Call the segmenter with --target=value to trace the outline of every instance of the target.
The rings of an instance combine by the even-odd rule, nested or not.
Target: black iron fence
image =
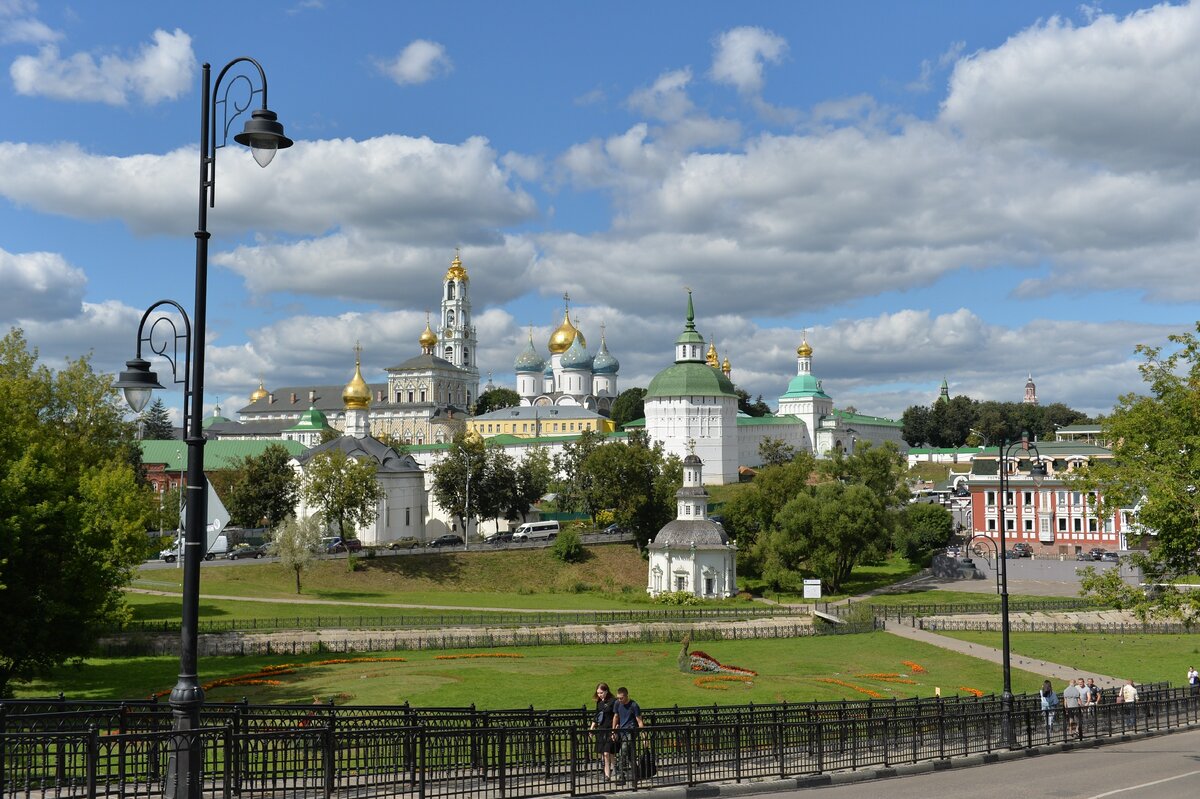
[[[1001,611],[999,601],[968,603],[920,603],[887,605],[867,602],[849,603],[844,605],[826,606],[826,611],[844,618],[858,614],[872,615],[878,618],[896,620],[929,616],[981,614],[997,614]],[[1041,600],[1011,599],[1009,605],[1009,613],[1036,612],[1059,612],[1077,610],[1095,610],[1099,607],[1092,601],[1081,598],[1065,598]]]
[[[1035,706],[1036,697],[1019,697],[1008,710],[993,697],[976,701],[860,702],[688,709],[680,722],[671,719],[680,709],[648,712],[648,725],[617,739],[621,750],[614,774],[606,779],[586,711],[505,711],[493,714],[486,724],[470,709],[363,709],[349,717],[345,708],[294,708],[268,726],[252,723],[253,715],[268,709],[242,707],[218,723],[206,707],[208,723],[195,735],[202,762],[203,797],[342,796],[418,799],[501,799],[601,793],[611,790],[802,776],[840,770],[895,765],[1060,742],[1112,738],[1133,732],[1176,729],[1200,723],[1200,698],[1185,689],[1147,689],[1137,702],[1047,713]],[[188,736],[165,729],[127,726],[114,730],[93,722],[83,729],[0,731],[0,798],[41,796],[134,798],[162,794],[172,754],[189,746]],[[351,718],[385,723],[350,723]]]
[[[808,615],[809,608],[755,605],[736,605],[719,607],[664,607],[630,610],[555,612],[541,611],[515,612],[475,612],[404,614],[364,614],[313,616],[283,616],[241,619],[201,619],[198,623],[199,633],[212,633],[309,629],[442,629],[450,627],[524,627],[550,625],[584,625],[642,623],[699,623],[711,621],[739,621],[774,617]],[[130,621],[114,633],[179,633],[179,619]]]
[[[1178,623],[1154,622],[1118,622],[1106,623],[1022,620],[1010,620],[1010,632],[1088,633],[1112,635],[1139,634],[1186,634],[1196,632],[1196,626]],[[1001,622],[996,620],[928,619],[920,619],[917,625],[922,629],[933,631],[968,631],[1001,632]]]

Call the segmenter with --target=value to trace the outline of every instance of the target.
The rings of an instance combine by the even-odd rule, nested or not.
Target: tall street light
[[[1030,444],[1027,432],[1023,432],[1019,441],[1002,441],[999,448],[999,473],[998,518],[999,536],[998,555],[1001,607],[1003,678],[1002,709],[1005,741],[1008,745],[1014,743],[1011,714],[1013,697],[1011,683],[1010,623],[1007,581],[1007,559],[1005,507],[1007,490],[1011,487],[1011,478],[1008,474],[1007,463],[1018,446],[1027,456],[1032,448],[1038,459],[1031,464],[1029,474],[1037,486],[1046,475],[1046,469],[1035,444]]]
[[[185,378],[185,417],[184,434],[188,453],[187,468],[184,569],[181,624],[180,672],[170,695],[176,738],[164,794],[175,799],[200,799],[204,760],[198,733],[204,693],[197,676],[198,622],[200,565],[206,548],[207,510],[207,484],[204,472],[204,438],[202,428],[208,257],[207,210],[215,204],[216,151],[227,144],[230,126],[260,98],[261,107],[253,109],[241,132],[233,136],[235,141],[251,148],[254,159],[262,168],[268,165],[277,151],[292,145],[275,113],[267,108],[267,78],[260,64],[252,58],[238,57],[224,66],[212,84],[210,64],[203,64],[202,77],[198,222],[196,233],[195,295]],[[117,381],[136,413],[143,409],[153,389],[162,387],[141,354],[144,325],[151,312],[165,303],[184,313],[178,303],[163,301],[150,307],[139,326],[137,354]],[[224,77],[238,64],[248,65],[244,72],[234,73],[221,94]],[[177,383],[177,361],[169,358]],[[220,130],[217,125],[218,109],[223,117]],[[155,354],[165,354],[151,343]]]

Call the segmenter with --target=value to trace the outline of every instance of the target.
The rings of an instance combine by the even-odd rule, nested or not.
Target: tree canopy
[[[10,693],[12,680],[28,680],[71,658],[85,655],[101,632],[123,621],[126,611],[121,590],[144,555],[145,530],[156,502],[138,479],[128,457],[136,426],[126,421],[109,375],[95,373],[88,357],[68,362],[57,371],[37,364],[37,352],[29,348],[21,331],[14,328],[0,340],[0,630],[0,698]]]
[[[976,401],[965,395],[957,395],[946,401],[936,401],[930,406],[909,406],[902,415],[902,438],[911,446],[952,447],[989,445],[994,446],[1005,440],[1016,440],[1026,431],[1035,439],[1053,439],[1057,427],[1089,421],[1086,415],[1063,404],[1035,405],[1017,402]]]
[[[1143,569],[1147,583],[1172,584],[1184,576],[1200,573],[1200,442],[1200,323],[1195,331],[1168,337],[1174,346],[1168,355],[1159,347],[1139,346],[1136,350],[1145,358],[1139,368],[1148,393],[1125,393],[1102,423],[1103,438],[1111,442],[1113,459],[1095,459],[1076,480],[1082,489],[1098,491],[1102,497],[1104,516],[1128,510],[1135,526],[1127,535],[1137,541],[1139,530],[1146,533],[1147,553],[1131,555],[1131,560]],[[1200,591],[1181,594],[1167,589],[1147,602],[1144,597],[1142,610],[1193,619],[1200,614]]]
[[[151,405],[145,409],[139,418],[140,434],[143,440],[171,440],[175,438],[175,431],[162,397],[156,397]]]
[[[270,444],[259,456],[246,456],[235,470],[236,475],[224,501],[234,525],[245,527],[255,527],[264,526],[272,529],[294,514],[299,492],[299,481],[290,464],[291,456],[285,448],[278,444]]]
[[[621,392],[614,401],[610,411],[610,420],[619,428],[633,421],[644,418],[644,399],[648,389],[638,387],[632,387]]]
[[[382,490],[376,478],[376,464],[369,460],[352,459],[340,450],[333,449],[319,453],[310,459],[305,469],[302,491],[306,501],[311,507],[319,508],[327,524],[334,525],[343,538],[353,537],[356,528],[373,522],[376,516],[379,501],[382,497]]]
[[[474,407],[474,415],[479,415],[500,409],[519,406],[521,399],[519,394],[513,389],[502,387],[497,387],[480,394]]]

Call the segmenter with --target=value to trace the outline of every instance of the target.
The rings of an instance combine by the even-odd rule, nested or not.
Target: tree
[[[301,593],[301,575],[316,559],[324,526],[324,522],[319,513],[300,520],[289,518],[274,531],[273,540],[275,551],[283,567],[294,571],[297,594]]]
[[[651,445],[645,430],[633,430],[626,443],[608,442],[593,449],[579,467],[587,488],[585,502],[594,524],[599,510],[611,509],[615,521],[623,528],[632,532],[639,544],[646,544],[669,521],[675,517],[675,494],[682,482],[682,462],[675,456],[666,456],[660,444]]]
[[[308,462],[303,483],[303,495],[309,505],[320,509],[326,522],[335,525],[341,538],[349,538],[355,529],[374,521],[383,492],[376,478],[376,465],[369,460],[356,460],[335,449],[319,453]]]
[[[246,456],[239,465],[237,479],[230,488],[225,502],[233,524],[244,527],[254,527],[265,526],[272,529],[294,514],[299,492],[299,481],[290,464],[291,456],[285,448],[278,444],[270,444],[259,456]]]
[[[1200,572],[1200,490],[1196,481],[1200,470],[1200,336],[1200,322],[1195,331],[1168,337],[1177,348],[1165,356],[1161,348],[1139,345],[1137,350],[1146,360],[1138,367],[1149,393],[1121,395],[1112,413],[1102,422],[1103,437],[1112,443],[1113,459],[1096,459],[1072,482],[1083,489],[1097,491],[1102,497],[1102,511],[1105,516],[1124,511],[1137,518],[1131,535],[1137,540],[1139,531],[1153,531],[1149,552],[1129,558],[1145,572],[1145,582],[1159,584],[1180,582],[1183,576]],[[1184,597],[1163,596],[1155,605],[1172,615],[1190,618],[1200,614],[1200,597],[1193,591]]]
[[[409,442],[405,440],[399,435],[393,432],[386,432],[380,434],[376,437],[379,441],[392,449],[399,455],[403,456],[409,453]]]
[[[632,421],[644,418],[644,399],[648,389],[637,387],[632,387],[621,392],[614,401],[610,410],[610,418],[616,427],[620,428]]]
[[[759,455],[765,465],[769,466],[776,465],[781,465],[790,461],[795,457],[796,449],[781,439],[766,436],[760,443],[759,448]]]
[[[893,547],[911,561],[919,561],[948,543],[953,533],[953,515],[944,507],[930,503],[910,504],[902,511],[893,535]]]
[[[559,561],[565,563],[576,563],[583,562],[586,558],[587,554],[579,535],[574,529],[565,529],[557,536],[552,547],[552,554]]]
[[[931,413],[928,407],[914,405],[906,409],[902,416],[902,439],[911,447],[919,447],[925,445],[930,439],[930,429]]]
[[[594,496],[591,491],[592,473],[582,470],[582,464],[591,452],[601,445],[603,438],[593,430],[585,430],[575,441],[565,444],[561,453],[555,455],[553,460],[555,477],[552,488],[556,494],[556,503],[560,511],[573,512],[585,512],[594,518],[596,512],[602,508],[593,504]]]
[[[756,543],[756,554],[763,578],[777,589],[797,589],[802,567],[814,573],[827,591],[835,593],[840,590],[854,568],[866,556],[887,546],[890,514],[872,491],[864,485],[830,481],[802,493],[787,503],[777,516],[775,527]]]
[[[128,615],[121,591],[142,559],[153,503],[146,488],[140,486],[126,456],[136,428],[125,420],[110,375],[94,373],[89,357],[70,361],[57,371],[37,364],[37,353],[29,348],[21,331],[15,328],[0,340],[0,630],[0,698],[10,694],[13,681],[30,679],[72,658],[86,655],[101,632],[121,623]]]
[[[740,388],[736,388],[735,392],[738,398],[738,410],[741,412],[753,417],[761,417],[770,413],[770,407],[765,403],[761,393],[755,401],[751,402],[749,393]]]
[[[744,565],[752,571],[758,566],[751,553],[756,540],[773,528],[776,515],[794,497],[807,490],[816,463],[811,452],[801,451],[790,462],[766,467],[760,471],[752,483],[722,506],[723,523],[728,533],[737,540]]]
[[[551,462],[548,451],[542,447],[535,447],[527,450],[524,459],[516,465],[515,478],[509,487],[506,504],[506,512],[513,520],[519,515],[522,522],[527,521],[528,514],[533,505],[545,495],[549,487],[552,475]]]
[[[173,440],[175,436],[175,431],[162,397],[157,397],[154,401],[141,415],[138,422],[140,429],[140,437],[145,440]]]
[[[485,503],[483,494],[489,488],[485,483],[487,449],[481,439],[458,433],[444,458],[429,468],[433,478],[432,489],[436,502],[452,516],[458,518],[465,534],[468,530],[467,520],[480,518],[480,509],[490,502]]]
[[[340,437],[343,435],[342,431],[331,427],[321,431],[319,439],[318,445],[327,443]]]
[[[518,407],[521,401],[520,395],[514,389],[499,387],[480,393],[474,407],[474,415],[478,416],[488,412],[505,408]]]

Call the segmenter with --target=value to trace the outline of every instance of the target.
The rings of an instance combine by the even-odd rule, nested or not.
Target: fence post
[[[819,722],[815,723],[809,722],[810,736],[815,728],[817,740],[816,754],[817,758],[817,774],[823,774],[825,770],[824,765],[824,724]]]
[[[886,769],[891,766],[891,752],[889,730],[891,720],[886,716],[882,718],[883,732],[883,764]]]
[[[323,791],[325,799],[331,799],[335,789],[335,764],[336,758],[334,734],[334,719],[330,717],[328,725],[323,730],[322,736],[323,750]]]
[[[694,753],[694,748],[692,740],[692,734],[693,730],[699,731],[700,727],[688,727],[684,728],[684,736],[685,748],[687,752],[686,761],[686,786],[695,786],[694,763],[693,759]]]
[[[88,799],[94,799],[97,795],[97,775],[99,750],[98,731],[95,725],[89,725],[86,734],[86,790]]]
[[[498,749],[497,753],[498,781],[498,789],[500,799],[505,799],[507,786],[507,763],[508,759],[507,746],[507,731],[504,727],[498,730]]]
[[[426,729],[422,727],[418,729],[417,740],[417,777],[418,799],[426,799],[426,780],[427,736]]]
[[[742,739],[744,724],[739,711],[735,718],[734,752],[735,774],[735,781],[740,783],[742,778]]]
[[[223,731],[223,753],[225,776],[223,782],[223,799],[230,799],[234,789],[234,785],[237,781],[238,764],[234,746],[234,719],[227,719]]]
[[[945,750],[946,746],[946,736],[945,721],[944,706],[939,696],[937,700],[938,726],[939,754],[939,759],[946,759],[946,754]]]
[[[551,716],[548,712],[544,714],[544,725],[545,729],[544,736],[544,774],[548,781],[552,776],[553,748],[553,742],[552,738],[553,728],[551,720]]]
[[[778,770],[781,779],[786,778],[786,767],[784,755],[783,734],[783,724],[779,719],[778,712],[773,712],[774,717],[772,726],[774,735]]]
[[[578,773],[577,769],[578,747],[578,729],[574,726],[570,726],[569,731],[569,796],[577,796]]]

